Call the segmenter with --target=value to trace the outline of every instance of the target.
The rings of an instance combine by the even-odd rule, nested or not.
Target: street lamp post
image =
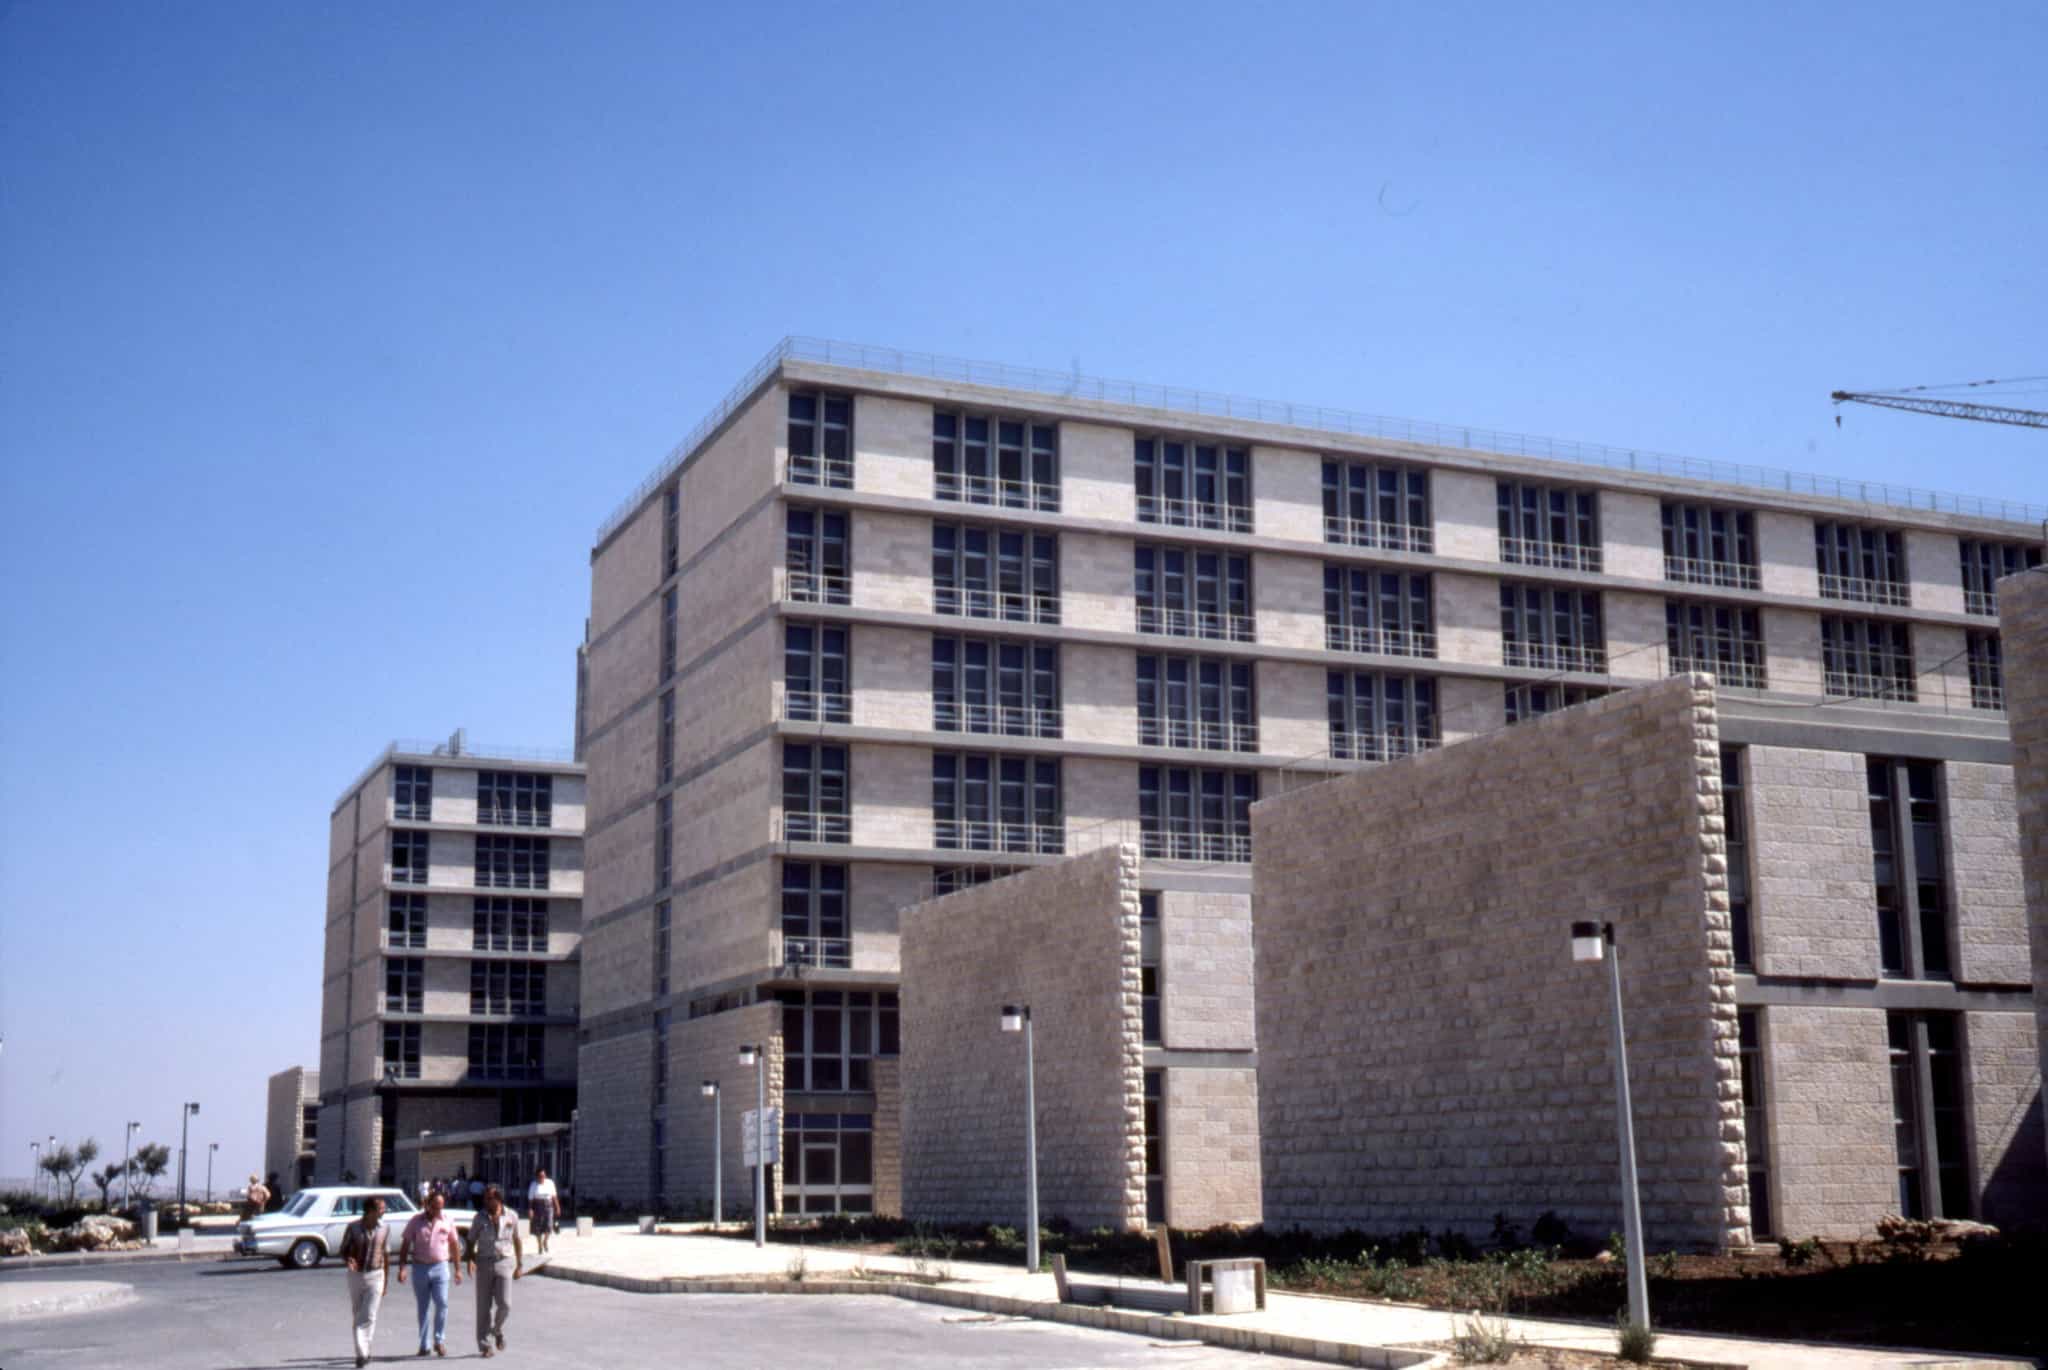
[[[206,1202],[210,1205],[212,1201],[211,1196],[211,1180],[214,1156],[218,1149],[220,1143],[216,1142],[209,1143],[208,1151],[206,1194]]]
[[[1028,1005],[1005,1005],[1001,1011],[1000,1027],[1006,1032],[1022,1032],[1025,1051],[1025,1082],[1027,1173],[1026,1200],[1026,1268],[1035,1273],[1040,1266],[1037,1169],[1035,1115],[1034,1044],[1031,1009]]]
[[[1577,920],[1570,929],[1573,960],[1583,962],[1607,960],[1611,996],[1613,1049],[1621,1172],[1629,1322],[1646,1330],[1650,1327],[1646,1267],[1647,1256],[1642,1229],[1630,1091],[1627,1068],[1618,947],[1613,924]]]
[[[181,1105],[181,1142],[179,1164],[178,1198],[179,1218],[181,1225],[188,1221],[187,1202],[187,1157],[189,1146],[189,1118],[199,1112],[200,1105],[196,1102],[187,1102]]]
[[[712,1098],[714,1105],[714,1184],[713,1220],[714,1228],[722,1226],[722,1095],[719,1083],[714,1080],[704,1080],[701,1087],[702,1095]]]
[[[754,1196],[755,1240],[757,1248],[765,1247],[766,1217],[766,1197],[765,1178],[768,1135],[766,1111],[766,1048],[760,1045],[741,1045],[739,1053],[739,1064],[755,1068],[757,1077],[757,1108],[755,1116],[755,1161]]]
[[[32,1153],[31,1190],[31,1196],[40,1200],[42,1183],[40,1163],[42,1144],[32,1140],[29,1145]]]
[[[124,1160],[122,1170],[122,1206],[125,1211],[132,1205],[132,1171],[130,1158],[132,1153],[132,1137],[141,1125],[139,1121],[131,1121],[126,1124],[124,1135]]]

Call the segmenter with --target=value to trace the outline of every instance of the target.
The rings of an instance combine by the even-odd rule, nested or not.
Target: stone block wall
[[[1260,1153],[1257,1070],[1250,1068],[1169,1068],[1164,1079],[1166,1124],[1165,1165],[1168,1226],[1197,1231],[1224,1223],[1256,1223],[1261,1217]]]
[[[708,1211],[713,1199],[715,1174],[722,1165],[724,1217],[728,1220],[752,1210],[753,1174],[744,1163],[743,1115],[756,1107],[758,1089],[755,1069],[738,1064],[740,1044],[768,1045],[768,1104],[771,1109],[780,1107],[782,1090],[781,1005],[769,1002],[695,1019],[674,1018],[669,1029],[669,1099],[664,1206],[678,1212]],[[718,1107],[700,1092],[704,1080],[716,1081],[721,1092]],[[719,1145],[713,1146],[714,1117],[721,1123]],[[777,1204],[771,1191],[771,1209]]]
[[[1882,1009],[1774,1006],[1762,1010],[1760,1025],[1766,1065],[1766,1101],[1777,1232],[1799,1238],[1814,1235],[1831,1238],[1867,1237],[1878,1218],[1899,1208],[1886,1016]]]
[[[1972,1012],[1964,1015],[1964,1054],[1967,1071],[1967,1127],[1976,1147],[1969,1160],[1982,1220],[1998,1226],[2039,1226],[2048,1216],[2048,1160],[2044,1160],[2043,1081],[2035,1053],[2035,1024],[2030,1013]]]
[[[1024,1048],[1023,1037],[999,1032],[998,1011],[1003,1004],[1029,1004],[1034,1018],[1041,1222],[1063,1216],[1079,1226],[1135,1230],[1143,1226],[1143,1056],[1140,1008],[1139,862],[1135,847],[1123,845],[1024,872],[902,911],[902,1208],[905,1217],[926,1221],[1022,1224],[1025,1197]]]
[[[879,1216],[901,1216],[903,1212],[903,1124],[900,1058],[880,1057],[872,1065],[875,1100],[873,1123],[873,1211]]]
[[[1252,921],[1249,895],[1166,891],[1160,897],[1162,1032],[1163,1045],[1178,1050],[1249,1050],[1254,1046]]]
[[[1955,899],[1956,979],[1965,984],[2013,986],[2030,984],[2031,973],[2023,881],[2021,877],[2013,770],[2008,766],[1949,761],[1941,769],[1950,879]]]
[[[1347,776],[1254,806],[1254,923],[1264,1219],[1275,1226],[1388,1230],[1420,1224],[1484,1235],[1497,1212],[1529,1222],[1548,1208],[1586,1232],[1620,1227],[1605,968],[1570,961],[1569,924],[1588,918],[1615,922],[1621,950],[1645,1223],[1652,1246],[1721,1248],[1749,1241],[1714,693],[1705,677],[1681,677],[1607,697],[1488,737]]]
[[[1858,753],[1752,746],[1748,750],[1751,815],[1752,917],[1755,965],[1761,974],[1847,980],[1875,980],[1879,957],[1867,778],[1864,758]]]
[[[2023,573],[1998,582],[2005,694],[2011,736],[2019,846],[2026,898],[2032,983],[2035,987],[2036,1038],[2041,1076],[2048,1079],[2048,903],[2048,573]]]

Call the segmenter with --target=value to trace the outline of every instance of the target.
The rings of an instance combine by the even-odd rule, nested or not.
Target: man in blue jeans
[[[430,1195],[422,1212],[410,1220],[401,1238],[398,1277],[400,1284],[407,1283],[409,1266],[419,1265],[419,1277],[414,1283],[419,1326],[419,1357],[428,1356],[430,1344],[433,1354],[446,1356],[444,1343],[451,1281],[455,1286],[463,1282],[458,1260],[461,1249],[461,1235],[455,1224],[444,1215],[445,1201],[437,1194]]]

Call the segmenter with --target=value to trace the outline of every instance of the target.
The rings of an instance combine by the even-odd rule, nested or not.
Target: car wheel
[[[323,1258],[325,1253],[317,1241],[309,1238],[300,1240],[291,1247],[287,1260],[290,1267],[298,1269],[310,1269],[316,1267]]]

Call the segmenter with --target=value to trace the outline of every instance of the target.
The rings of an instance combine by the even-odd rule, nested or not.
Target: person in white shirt
[[[528,1185],[527,1196],[530,1226],[539,1254],[548,1253],[550,1237],[557,1224],[559,1204],[556,1185],[542,1167],[536,1173],[534,1180]]]

